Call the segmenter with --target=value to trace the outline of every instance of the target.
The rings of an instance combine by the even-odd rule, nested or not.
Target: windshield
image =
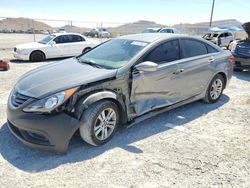
[[[157,29],[149,28],[150,29],[146,29],[141,33],[156,33],[157,31]]]
[[[55,38],[55,35],[48,35],[39,41],[37,42],[44,44],[46,44],[54,38]]]
[[[218,35],[218,33],[208,33],[204,35],[203,38],[208,39],[216,38]]]
[[[100,66],[102,67],[114,69],[119,68],[127,64],[128,61],[132,59],[135,55],[145,47],[148,43],[144,42],[122,39],[113,39],[97,47],[83,55],[79,57],[79,61],[83,63],[86,62],[91,62],[91,64],[95,64]]]

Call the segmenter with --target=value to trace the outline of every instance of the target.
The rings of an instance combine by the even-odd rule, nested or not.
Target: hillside
[[[128,34],[139,33],[143,31],[144,29],[149,28],[158,28],[165,27],[164,25],[158,24],[154,22],[150,21],[147,21],[142,20],[132,23],[130,23],[122,25],[121,25],[117,27],[108,28],[108,32],[109,31],[114,35],[121,35]]]
[[[111,36],[116,36],[128,34],[139,33],[143,31],[144,29],[149,28],[158,28],[167,27],[164,25],[160,24],[150,21],[141,20],[136,22],[124,24],[116,27],[110,27],[106,29],[113,35]],[[29,29],[33,28],[33,22],[31,19],[23,18],[8,18],[6,19],[0,20],[0,29],[4,29],[21,30],[26,31]],[[209,26],[209,22],[200,22],[202,23],[197,23],[193,24],[185,23],[178,24],[171,26],[176,28],[180,33],[184,33],[194,35],[199,35],[203,34],[208,31]],[[84,28],[75,26],[66,25],[62,27],[58,28],[54,28],[40,21],[34,21],[34,26],[35,30],[54,30],[63,29],[68,32],[71,32],[82,33],[91,29],[88,28]],[[224,20],[214,21],[211,27],[239,26],[243,25],[242,24],[242,23],[234,19],[229,19],[228,20]]]
[[[90,28],[86,28],[74,26],[66,25],[64,26],[56,29],[63,29],[67,32],[79,33],[83,33],[89,30],[90,30]]]
[[[8,29],[17,30],[21,30],[25,31],[34,27],[37,30],[51,30],[52,28],[52,27],[42,22],[38,21],[34,21],[34,24],[32,20],[33,19],[21,18],[5,18],[7,19],[0,20],[0,29]]]

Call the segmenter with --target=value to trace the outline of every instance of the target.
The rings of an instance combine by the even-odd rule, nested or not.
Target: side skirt
[[[201,95],[197,95],[197,96],[192,97],[183,101],[177,103],[166,107],[160,108],[155,110],[142,115],[137,117],[131,121],[126,125],[127,128],[132,127],[132,126],[141,122],[147,119],[151,118],[155,116],[163,113],[168,111],[172,109],[174,109],[189,103],[200,100],[205,97]]]

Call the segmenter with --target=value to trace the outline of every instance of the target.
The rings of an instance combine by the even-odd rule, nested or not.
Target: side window
[[[181,40],[182,44],[182,52],[183,58],[187,58],[201,55],[207,54],[207,49],[206,44],[199,41],[188,39],[183,39]]]
[[[208,53],[214,53],[218,52],[218,50],[211,46],[207,44],[207,49]]]
[[[223,32],[222,34],[220,34],[218,38],[222,38],[226,36],[225,35]]]
[[[62,35],[57,37],[53,40],[58,44],[67,43],[70,41],[68,35]]]
[[[225,33],[225,37],[228,37],[229,35],[229,33]]]
[[[172,40],[160,45],[150,52],[144,59],[144,61],[151,61],[159,64],[174,61],[180,59],[180,54],[179,41],[177,40]]]
[[[73,42],[78,42],[85,41],[84,38],[78,35],[70,35],[70,41]]]

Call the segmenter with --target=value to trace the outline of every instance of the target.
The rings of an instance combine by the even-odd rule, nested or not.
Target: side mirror
[[[56,42],[55,41],[51,41],[48,43],[52,46],[56,44]]]
[[[143,62],[135,66],[135,69],[139,71],[152,72],[157,70],[158,68],[158,64],[154,63],[155,62],[145,61],[147,62]]]

